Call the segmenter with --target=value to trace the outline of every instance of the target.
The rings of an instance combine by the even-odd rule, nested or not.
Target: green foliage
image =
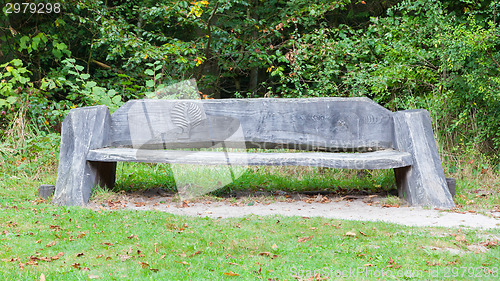
[[[18,59],[15,59],[10,62],[0,65],[0,108],[5,107],[11,109],[16,102],[18,102],[23,87],[28,86],[30,81],[29,77],[30,71],[26,69],[23,65],[22,61]],[[6,115],[3,112],[2,115]]]
[[[451,143],[458,143],[458,147],[471,146],[476,150],[493,151],[500,149],[500,125],[499,78],[498,25],[492,20],[478,24],[478,13],[468,12],[461,16],[446,10],[447,6],[438,1],[423,0],[419,1],[405,1],[389,9],[386,17],[372,17],[364,28],[356,28],[342,24],[338,26],[317,28],[309,32],[291,32],[290,39],[271,56],[273,63],[267,70],[274,79],[267,88],[269,94],[287,97],[320,96],[368,96],[392,110],[418,108],[426,108],[430,110],[441,138],[451,139]],[[495,14],[498,3],[493,3],[482,11],[482,16]]]
[[[77,65],[75,59],[69,58],[62,61],[64,65],[60,72],[51,74],[55,78],[43,78],[41,86],[41,90],[62,91],[66,92],[66,98],[71,101],[81,106],[84,105],[94,105],[98,104],[107,105],[111,112],[118,108],[123,104],[121,96],[113,89],[108,90],[105,88],[98,86],[97,82],[90,80],[90,75],[87,73],[82,73],[84,67],[80,65]]]
[[[24,94],[36,101],[28,111],[40,128],[54,129],[70,107],[103,104],[113,110],[129,99],[155,96],[156,92],[176,82],[196,78],[201,92],[214,98],[243,97],[367,96],[392,110],[425,108],[431,111],[438,138],[450,149],[485,152],[496,157],[500,148],[500,125],[499,76],[500,62],[499,33],[500,1],[438,0],[399,1],[301,0],[284,1],[280,0],[144,1],[61,0],[65,12],[42,15],[6,14],[0,21],[5,28],[0,29],[0,75],[5,82],[0,87],[0,108],[5,114],[0,116],[0,128],[6,128],[14,118],[11,112],[19,109],[18,101]]]

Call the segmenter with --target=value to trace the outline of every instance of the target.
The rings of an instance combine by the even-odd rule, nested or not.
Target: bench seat
[[[389,169],[409,166],[413,163],[411,154],[394,150],[385,150],[372,152],[358,153],[339,153],[317,152],[279,153],[256,153],[234,152],[227,152],[228,160],[225,152],[204,151],[162,150],[151,150],[127,148],[103,148],[90,150],[87,156],[87,161],[108,162],[136,162],[159,163],[186,164],[192,164],[227,165],[228,161],[233,165],[248,165],[313,166],[344,169]]]

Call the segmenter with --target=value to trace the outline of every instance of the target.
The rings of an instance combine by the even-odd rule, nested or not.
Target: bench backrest
[[[367,98],[323,98],[291,99],[259,98],[255,99],[188,100],[133,100],[128,102],[112,114],[112,145],[151,148],[196,148],[211,147],[216,143],[224,141],[226,146],[240,148],[243,143],[246,147],[269,148],[281,147],[304,150],[349,151],[366,151],[393,148],[393,113]]]

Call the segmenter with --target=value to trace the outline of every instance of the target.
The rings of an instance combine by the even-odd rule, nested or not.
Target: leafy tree
[[[40,126],[52,131],[71,107],[105,103],[113,110],[129,99],[143,97],[180,80],[196,78],[202,94],[220,98],[241,96],[254,97],[367,96],[393,110],[421,107],[431,110],[438,135],[459,149],[480,150],[497,156],[500,145],[500,121],[499,82],[500,56],[498,36],[499,1],[445,0],[416,0],[412,1],[380,0],[369,1],[347,0],[225,0],[196,1],[104,0],[61,0],[61,12],[48,14],[6,13],[6,5],[0,20],[0,73],[2,81],[0,97],[0,127],[5,128],[15,119],[15,114],[24,106],[31,106],[27,113]]]

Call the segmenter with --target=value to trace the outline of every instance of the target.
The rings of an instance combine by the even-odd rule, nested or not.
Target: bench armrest
[[[87,162],[86,157],[89,150],[105,147],[111,145],[111,117],[108,109],[105,105],[95,106],[82,108],[72,109],[64,120],[62,126],[59,163],[56,187],[53,202],[59,205],[84,205],[88,200],[90,196],[92,187],[99,181],[99,174],[96,168]]]
[[[408,167],[394,169],[397,183],[400,196],[405,198],[411,205],[432,206],[442,208],[453,208],[454,204],[452,197],[448,189],[433,132],[430,115],[428,111],[423,109],[409,110],[394,112],[394,144],[396,149],[412,154],[413,160],[413,164]]]

